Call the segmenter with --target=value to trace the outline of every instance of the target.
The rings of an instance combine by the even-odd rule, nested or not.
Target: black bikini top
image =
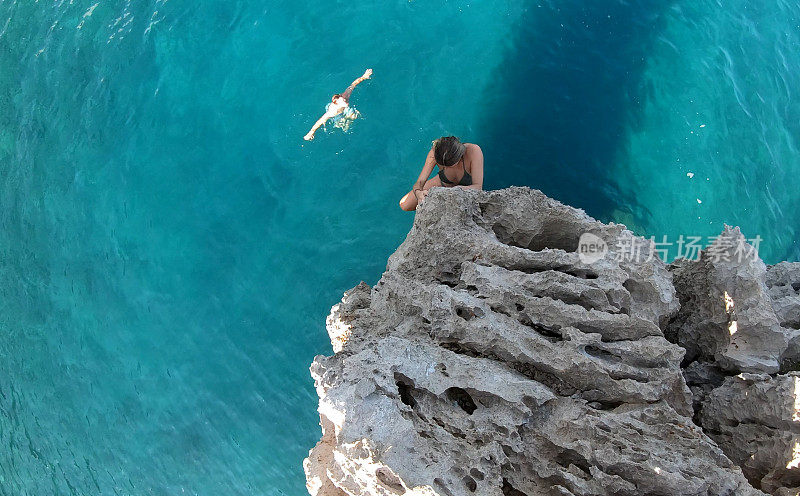
[[[472,179],[470,174],[466,170],[465,164],[461,166],[464,168],[464,174],[461,179],[457,185],[466,186],[472,185]],[[455,185],[457,184],[447,179],[441,166],[440,165],[438,175],[442,184]]]

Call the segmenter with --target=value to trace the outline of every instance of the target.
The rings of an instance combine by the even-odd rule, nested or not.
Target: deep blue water
[[[769,262],[799,258],[800,200],[797,195],[800,73],[800,6],[782,1],[763,5],[741,0],[562,2],[430,2],[180,1],[0,1],[0,447],[0,495],[303,495],[302,460],[319,436],[316,396],[306,369],[315,354],[331,353],[323,320],[342,292],[363,279],[373,284],[414,219],[396,205],[416,177],[432,139],[448,133],[482,145],[486,159],[486,188],[528,184],[607,221],[623,222],[646,236],[711,236],[725,223],[740,225],[748,237],[762,236],[761,255]],[[346,134],[330,128],[308,144],[301,139],[330,98],[370,66],[375,77],[356,89],[352,101],[364,117]]]

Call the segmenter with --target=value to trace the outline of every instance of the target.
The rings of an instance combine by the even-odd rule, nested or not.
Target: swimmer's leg
[[[402,210],[407,211],[415,211],[418,205],[418,201],[415,195],[413,190],[408,193],[400,200],[399,205]],[[425,184],[422,189],[426,191],[431,189],[433,187],[441,187],[441,182],[438,176],[434,176],[433,178],[427,180]]]

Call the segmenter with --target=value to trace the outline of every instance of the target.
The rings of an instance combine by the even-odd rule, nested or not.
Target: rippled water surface
[[[363,279],[374,284],[413,220],[396,203],[414,181],[432,139],[450,133],[483,146],[488,188],[528,184],[607,221],[623,222],[647,237],[711,236],[726,223],[740,225],[748,237],[762,236],[761,253],[768,262],[799,258],[800,201],[797,196],[800,75],[800,8],[794,3],[755,4],[744,1],[474,2],[410,1],[320,3],[301,1],[0,1],[0,447],[0,495],[303,495],[302,460],[319,436],[316,396],[306,368],[315,354],[330,352],[323,319],[342,292]],[[342,90],[369,66],[375,77],[355,91],[353,101],[364,117],[348,133],[320,131],[311,144],[301,140],[332,94]]]

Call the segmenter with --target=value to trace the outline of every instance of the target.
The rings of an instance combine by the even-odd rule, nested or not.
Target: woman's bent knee
[[[411,198],[409,193],[402,198],[399,203],[400,208],[405,211],[414,211],[416,208],[416,202]]]

